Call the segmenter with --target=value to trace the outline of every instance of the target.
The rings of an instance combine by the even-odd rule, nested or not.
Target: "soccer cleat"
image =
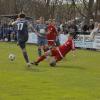
[[[32,65],[34,65],[38,66],[38,63],[36,62],[31,62]]]
[[[34,65],[38,66],[38,63],[36,62],[34,62]]]
[[[27,67],[30,67],[31,65],[31,63],[27,63]]]

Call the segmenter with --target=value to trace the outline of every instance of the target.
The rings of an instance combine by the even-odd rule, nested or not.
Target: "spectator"
[[[68,32],[74,34],[74,38],[76,38],[76,35],[78,30],[76,24],[75,26],[75,22],[70,22],[68,26]]]
[[[93,19],[90,19],[89,28],[90,33],[94,28],[94,23]]]
[[[95,26],[95,28],[91,31],[90,35],[90,39],[93,40],[94,40],[95,35],[99,33],[100,31],[100,22],[99,25],[96,21]]]
[[[87,32],[89,29],[88,24],[87,26],[86,22],[83,21],[81,24],[83,25],[81,25],[82,29],[82,32]]]

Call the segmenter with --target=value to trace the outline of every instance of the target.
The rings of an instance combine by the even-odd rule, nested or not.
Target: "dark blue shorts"
[[[17,37],[17,39],[18,43],[22,50],[23,49],[26,47],[26,43],[28,39],[28,34],[26,34],[20,35],[20,33]]]
[[[26,46],[26,41],[18,41],[18,43],[21,49],[24,49]]]
[[[43,46],[48,44],[47,39],[42,37],[38,37],[38,44],[39,46]]]

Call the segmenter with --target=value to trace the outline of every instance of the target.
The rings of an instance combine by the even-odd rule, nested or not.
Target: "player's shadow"
[[[84,67],[79,66],[67,65],[58,65],[55,67],[60,68],[64,68],[73,69],[86,70],[86,68]]]
[[[40,69],[38,65],[38,67],[36,66],[31,67],[33,66],[29,67],[28,69],[28,67],[24,69],[30,72],[46,72],[48,70],[44,69]]]

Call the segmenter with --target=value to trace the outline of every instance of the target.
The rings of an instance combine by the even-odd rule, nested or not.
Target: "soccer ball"
[[[15,55],[13,54],[9,54],[9,57],[8,58],[12,61],[16,60],[15,59]]]

